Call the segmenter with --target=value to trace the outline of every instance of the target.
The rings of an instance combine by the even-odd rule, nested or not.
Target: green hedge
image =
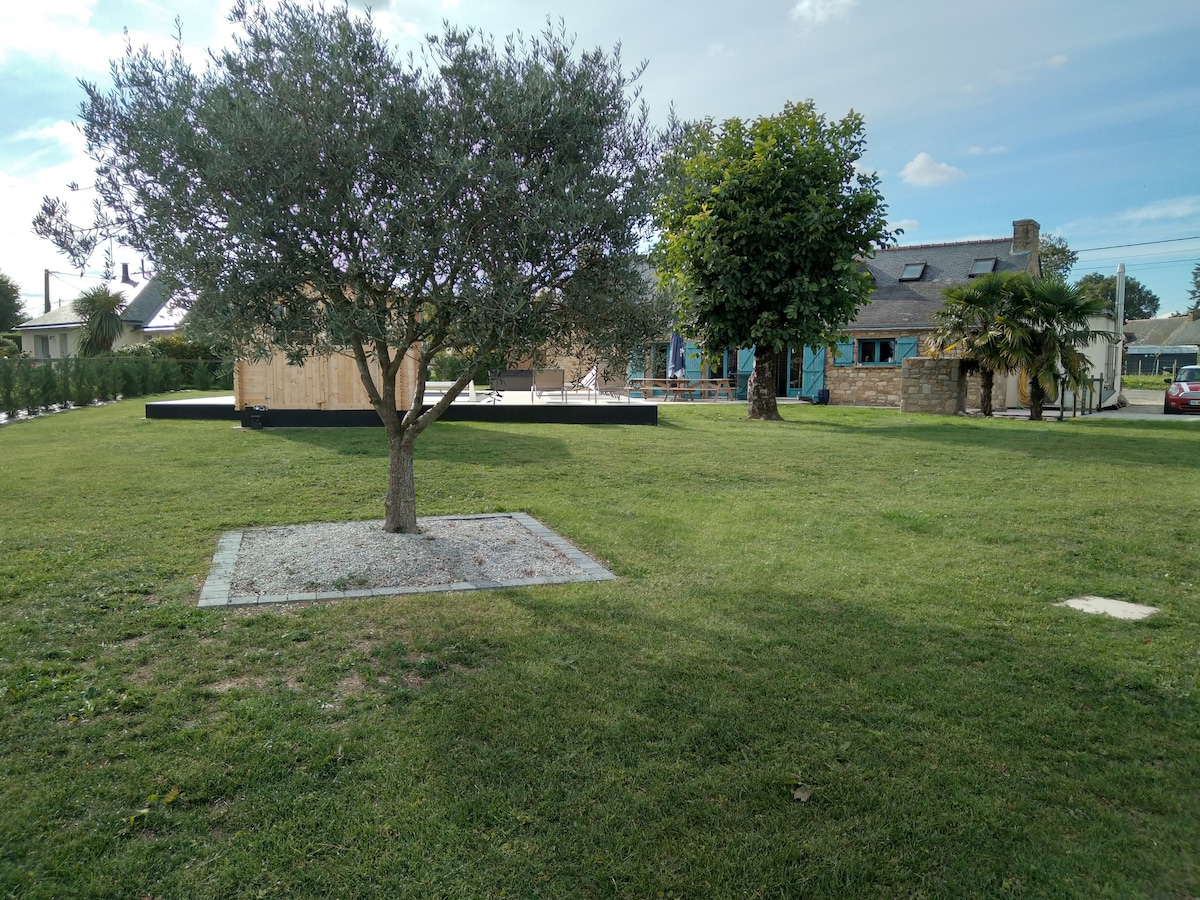
[[[182,360],[129,355],[92,358],[73,358],[46,360],[0,358],[0,411],[12,418],[23,412],[33,415],[55,407],[88,406],[95,402],[189,389],[205,390],[224,386],[221,378],[223,363],[211,360]]]

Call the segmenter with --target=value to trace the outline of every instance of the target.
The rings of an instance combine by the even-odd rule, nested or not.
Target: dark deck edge
[[[507,406],[500,404],[453,405],[442,414],[439,421],[490,422],[511,424],[658,425],[658,405],[643,404],[633,405],[608,404],[589,406],[583,405]],[[373,410],[267,409],[260,410],[258,427],[275,428],[349,427],[382,427],[382,422]],[[228,404],[176,404],[161,402],[146,404],[146,418],[151,419],[202,419],[239,421],[243,427],[250,428],[253,409],[238,411]]]

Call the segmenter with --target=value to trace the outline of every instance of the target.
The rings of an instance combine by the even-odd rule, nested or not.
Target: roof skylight
[[[923,275],[926,266],[926,262],[916,262],[914,263],[906,263],[899,278],[900,281],[913,281],[920,280]]]
[[[991,257],[987,258],[975,258],[967,277],[975,277],[992,273],[995,269],[998,257]]]

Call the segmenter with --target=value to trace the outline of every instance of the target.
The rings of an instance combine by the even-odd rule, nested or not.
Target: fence
[[[127,356],[123,357],[75,358],[56,359],[0,358],[0,411],[12,418],[23,412],[32,415],[51,409],[90,405],[95,402],[189,389],[202,390],[217,388],[231,389],[231,375],[228,364],[212,360],[179,360],[164,358]]]

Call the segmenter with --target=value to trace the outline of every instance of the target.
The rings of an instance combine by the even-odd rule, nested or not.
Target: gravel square
[[[532,517],[518,512],[463,516],[428,517],[419,519],[420,534],[408,535],[384,532],[381,520],[256,528],[223,534],[197,605],[204,607],[306,601],[607,580],[616,576]]]

